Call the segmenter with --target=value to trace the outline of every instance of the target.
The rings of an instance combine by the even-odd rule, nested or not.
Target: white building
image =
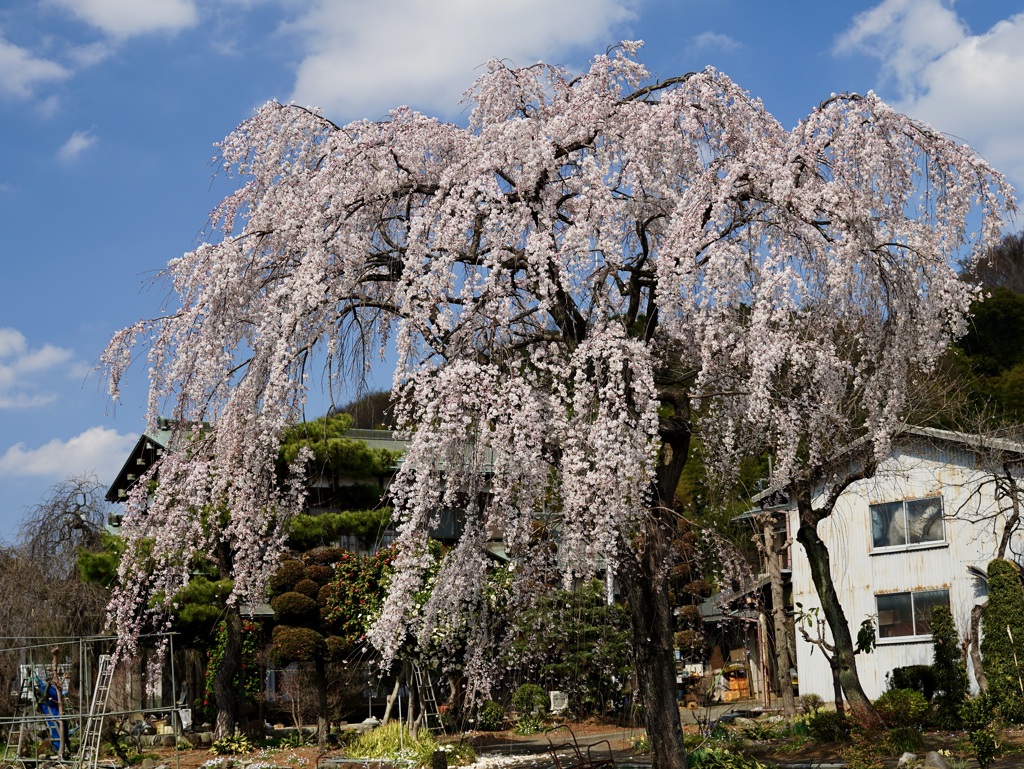
[[[1024,462],[1024,446],[999,441],[1000,458],[992,463],[993,442],[940,430],[916,429],[898,439],[891,456],[880,464],[873,478],[854,483],[842,494],[832,514],[818,525],[818,534],[829,548],[832,576],[855,640],[862,621],[871,616],[877,623],[877,645],[873,653],[857,655],[857,668],[866,694],[874,700],[887,688],[885,675],[895,667],[931,663],[933,654],[929,622],[934,606],[949,606],[962,639],[968,634],[972,606],[985,601],[986,585],[982,575],[996,553],[1006,517],[999,512],[991,468],[1020,471]],[[834,697],[831,670],[820,650],[797,634],[796,643],[800,694],[816,693],[829,702]],[[820,606],[802,546],[792,543],[792,600],[806,609]],[[794,536],[799,525],[795,505],[788,512],[789,532]],[[1011,559],[1022,549],[1010,547],[1005,556]]]

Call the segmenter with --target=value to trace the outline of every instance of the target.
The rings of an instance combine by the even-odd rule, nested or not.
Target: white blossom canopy
[[[890,109],[874,95],[832,95],[791,131],[725,76],[711,69],[652,86],[632,44],[624,44],[577,77],[545,64],[516,69],[492,61],[468,96],[474,107],[467,127],[447,124],[400,107],[385,120],[337,126],[314,111],[270,102],[219,145],[224,169],[241,183],[213,212],[211,241],[167,265],[176,304],[168,314],[118,332],[104,355],[115,395],[137,344],[149,348],[151,420],[165,406],[182,423],[210,422],[215,428],[161,462],[159,485],[144,517],[144,483],[132,498],[128,537],[154,536],[148,571],[127,557],[111,616],[120,628],[137,628],[153,594],[168,595],[188,577],[190,559],[217,538],[231,544],[237,596],[259,591],[282,543],[281,521],[301,503],[301,483],[283,485],[273,471],[281,430],[300,416],[315,361],[331,383],[357,377],[390,339],[398,349],[394,388],[411,447],[394,487],[401,546],[396,579],[373,638],[388,656],[408,630],[430,634],[433,620],[481,601],[482,541],[499,528],[513,557],[528,553],[533,521],[542,509],[559,520],[560,560],[569,576],[615,560],[658,496],[653,485],[661,442],[659,404],[702,401],[704,439],[726,457],[742,427],[777,452],[776,474],[783,480],[860,430],[882,449],[906,405],[908,371],[929,366],[964,325],[976,289],[959,279],[955,268],[997,238],[1002,214],[1013,207],[1011,189],[973,151]],[[466,534],[448,555],[428,606],[415,618],[410,604],[421,583],[427,531],[445,507],[467,510]]]

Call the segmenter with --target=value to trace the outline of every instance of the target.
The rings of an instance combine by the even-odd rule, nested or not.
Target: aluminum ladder
[[[99,665],[95,687],[89,711],[81,738],[78,765],[82,769],[96,769],[98,761],[102,730],[103,720],[106,713],[114,668],[110,654],[104,654],[99,656]]]
[[[414,661],[412,665],[415,684],[418,695],[423,708],[423,725],[428,729],[435,732],[443,731],[436,695],[430,673],[422,668],[419,663]]]

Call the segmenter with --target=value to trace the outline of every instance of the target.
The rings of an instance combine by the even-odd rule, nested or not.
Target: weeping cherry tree
[[[270,102],[219,144],[220,162],[239,185],[213,212],[209,241],[167,265],[174,306],[117,334],[104,355],[115,395],[137,346],[148,348],[151,420],[164,408],[182,425],[209,422],[154,468],[161,479],[144,517],[144,490],[132,495],[125,527],[130,544],[109,616],[126,631],[160,620],[155,595],[172,595],[189,576],[189,561],[217,541],[230,544],[237,600],[261,591],[283,543],[283,523],[302,505],[301,456],[286,481],[274,474],[280,434],[301,415],[311,381],[350,384],[388,344],[398,351],[393,387],[398,423],[412,442],[392,489],[399,536],[394,580],[371,639],[387,663],[408,636],[439,638],[452,616],[486,612],[484,542],[500,530],[517,573],[527,573],[538,548],[534,522],[543,518],[559,545],[558,562],[567,584],[610,567],[630,610],[641,704],[658,769],[686,767],[676,702],[672,614],[668,586],[674,493],[696,429],[725,472],[732,468],[745,436],[761,434],[776,455],[776,484],[820,460],[852,427],[848,404],[880,452],[906,406],[907,371],[928,366],[963,325],[975,289],[957,279],[955,264],[995,238],[1011,191],[975,153],[893,110],[873,95],[832,95],[791,131],[724,75],[711,69],[652,84],[634,43],[624,43],[577,76],[544,63],[515,69],[493,60],[468,94],[472,110],[467,126],[452,125],[401,107],[382,120],[338,126],[316,111]],[[427,604],[416,609],[428,566],[427,534],[445,508],[465,510],[465,533],[446,556]],[[488,622],[469,623],[465,670],[477,692],[488,688]],[[809,387],[778,387],[796,376]]]

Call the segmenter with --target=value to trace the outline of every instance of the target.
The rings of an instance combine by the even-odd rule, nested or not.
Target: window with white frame
[[[925,545],[945,542],[942,500],[940,496],[870,505],[874,549],[911,547],[917,545]]]
[[[929,636],[931,632],[931,619],[934,608],[938,606],[949,608],[949,589],[934,589],[929,590],[875,595],[878,619],[878,635],[879,639],[920,636]]]

